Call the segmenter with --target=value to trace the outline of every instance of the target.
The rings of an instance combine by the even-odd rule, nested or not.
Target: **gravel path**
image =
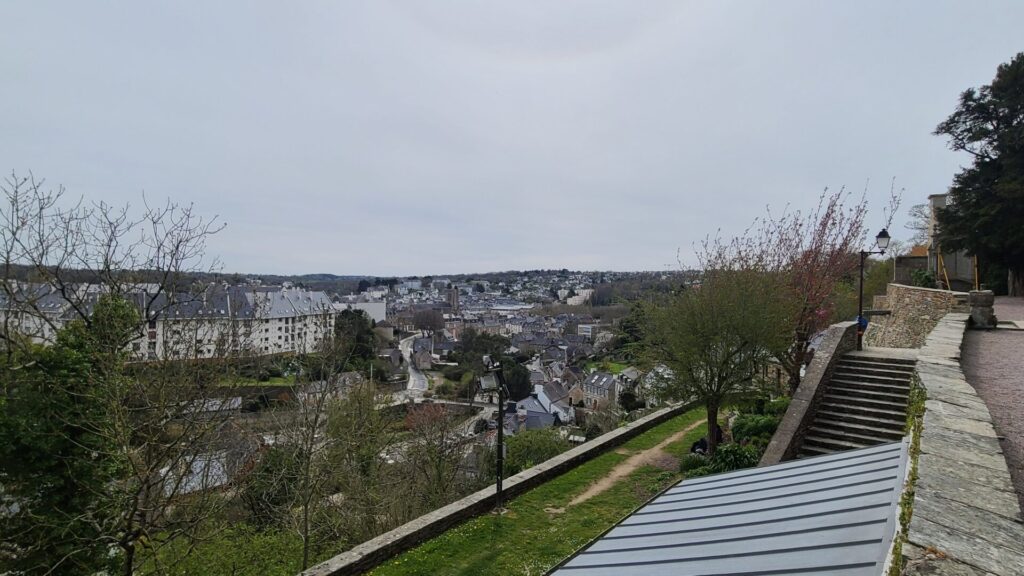
[[[979,331],[969,330],[966,336],[962,353],[962,368],[969,383],[973,386],[989,408],[997,433],[1004,437],[1001,444],[1016,491],[1021,508],[1024,509],[1024,331],[998,329],[991,331]],[[1001,297],[996,299],[995,314],[1000,322],[1007,320],[1024,320],[1024,298],[1013,298]]]

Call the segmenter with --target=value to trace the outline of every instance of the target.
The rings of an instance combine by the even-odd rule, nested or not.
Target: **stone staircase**
[[[851,352],[840,358],[827,385],[811,426],[805,436],[797,457],[802,458],[861,448],[900,440],[904,435],[908,397],[911,378],[916,361],[912,358],[866,352]]]

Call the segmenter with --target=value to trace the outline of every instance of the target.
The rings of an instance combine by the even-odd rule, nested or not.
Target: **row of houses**
[[[241,354],[263,355],[312,351],[317,348],[325,336],[333,332],[335,308],[326,293],[289,286],[230,286],[217,284],[195,292],[164,292],[154,285],[134,285],[118,294],[138,309],[141,320],[137,338],[128,345],[134,359],[147,360],[166,358],[209,358]],[[72,321],[90,315],[97,302],[109,290],[103,287],[85,284],[59,289],[50,285],[22,283],[8,286],[0,295],[0,320],[7,332],[18,332],[38,343],[51,343],[59,330]]]

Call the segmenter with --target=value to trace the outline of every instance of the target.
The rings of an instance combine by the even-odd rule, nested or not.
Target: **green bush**
[[[783,396],[767,403],[765,407],[764,413],[770,415],[779,416],[779,417],[783,416],[788,408],[791,399],[789,397]]]
[[[733,440],[737,442],[744,440],[769,439],[773,435],[781,419],[777,416],[763,415],[744,414],[737,417],[732,427],[732,432]]]
[[[690,472],[698,468],[703,467],[707,464],[707,460],[705,456],[698,454],[690,453],[683,456],[683,457],[680,461],[680,471],[685,473]]]
[[[549,459],[567,450],[570,446],[567,440],[563,438],[555,428],[544,428],[546,429],[531,430],[518,433],[507,439],[507,457],[504,471],[506,475],[512,475]]]
[[[695,477],[721,473],[753,467],[757,465],[760,459],[760,450],[754,446],[742,446],[736,443],[720,444],[716,449],[715,453],[706,459],[706,465],[693,468],[687,472],[687,477]]]
[[[912,285],[919,287],[934,288],[936,285],[936,280],[934,274],[926,270],[913,270],[911,273],[911,281]]]
[[[455,366],[445,366],[441,371],[445,378],[449,380],[459,382],[462,378],[466,371],[461,365],[457,365]]]
[[[294,502],[294,490],[300,474],[299,461],[293,449],[282,443],[268,448],[250,472],[240,480],[238,490],[240,499],[248,511],[251,524],[258,527],[266,527],[288,517],[287,510]]]

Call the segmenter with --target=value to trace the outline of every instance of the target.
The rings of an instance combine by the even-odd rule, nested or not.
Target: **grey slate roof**
[[[907,465],[907,443],[900,442],[780,464],[682,481],[648,503],[552,572],[558,576],[689,575],[792,574],[881,575],[897,524],[898,506]]]

